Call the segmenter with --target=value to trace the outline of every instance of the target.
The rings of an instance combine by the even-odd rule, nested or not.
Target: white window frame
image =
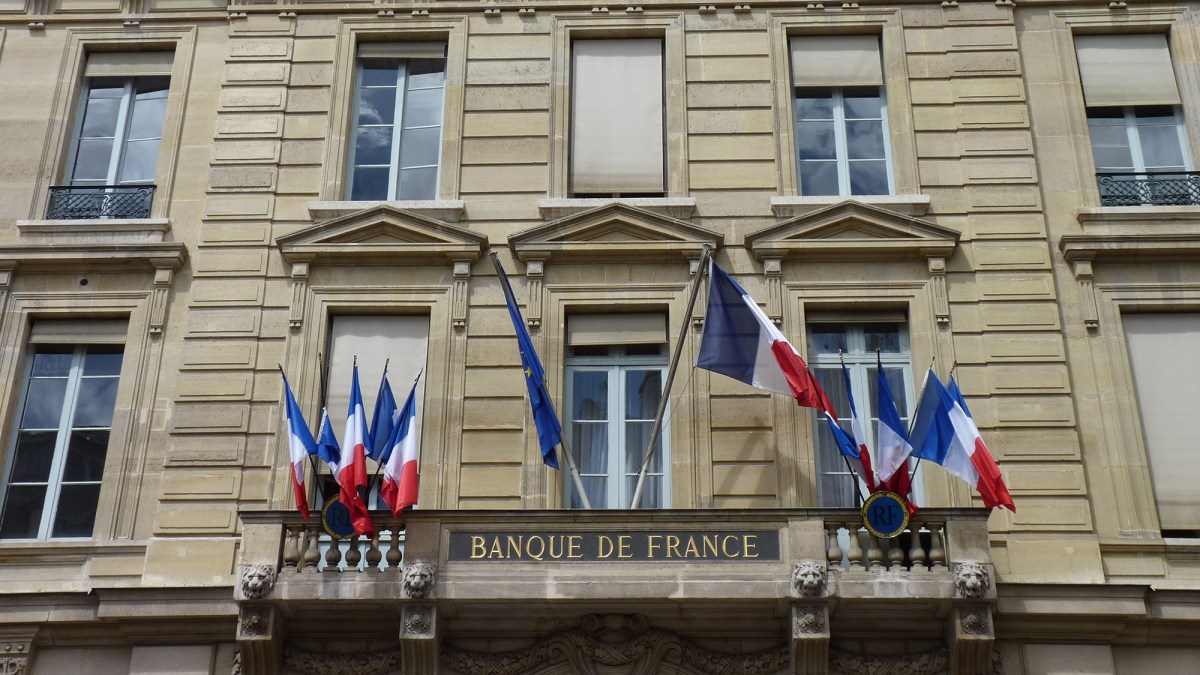
[[[108,170],[104,185],[111,186],[156,185],[156,176],[141,180],[120,181],[119,176],[125,160],[127,142],[133,117],[132,113],[136,103],[136,80],[145,78],[158,77],[169,80],[168,76],[136,76],[86,77],[84,81],[70,143],[70,152],[66,166],[67,174],[64,178],[65,183],[87,187],[88,183],[80,184],[75,175],[76,162],[85,118],[93,84],[96,79],[106,79],[123,80],[123,89],[113,141],[113,150],[110,155]],[[157,139],[160,153],[166,126],[166,118],[168,111],[164,109],[164,120]],[[163,91],[163,99],[169,98],[170,89],[168,84],[168,89]],[[157,175],[158,163],[156,156],[155,172]],[[148,138],[136,140],[151,140]]]
[[[1120,107],[1123,113],[1127,140],[1133,166],[1130,173],[1145,173],[1149,171],[1191,171],[1192,164],[1181,114],[1179,106],[1171,106],[1173,117],[1173,124],[1181,153],[1182,165],[1181,169],[1165,168],[1147,168],[1140,141],[1139,129],[1144,126],[1168,126],[1166,125],[1139,125],[1136,108],[1143,106],[1126,105]],[[1096,173],[1123,172],[1113,168],[1102,167],[1095,163],[1095,145],[1088,143],[1093,152],[1093,162]],[[1092,112],[1104,109],[1103,107],[1087,107],[1089,133],[1094,119],[1119,119],[1117,118],[1092,118]]]
[[[877,361],[875,352],[866,342],[864,327],[869,324],[896,323],[899,327],[900,352],[883,352],[878,356],[883,367],[902,368],[904,385],[900,391],[892,390],[893,396],[898,397],[897,403],[901,413],[901,421],[908,427],[916,401],[912,370],[911,345],[907,321],[847,321],[842,322],[814,322],[809,324],[809,330],[818,325],[838,323],[847,327],[846,353],[840,356],[836,353],[819,353],[809,348],[809,365],[812,370],[830,370],[833,377],[842,378],[841,365],[843,358],[849,372],[856,410],[862,419],[867,442],[873,458],[877,456],[875,448],[878,424],[877,405],[871,387]],[[851,471],[843,461],[831,468],[819,466],[820,454],[815,454],[814,463],[818,475],[851,476]],[[844,504],[821,493],[821,481],[817,479],[818,503],[823,506],[840,507],[854,506],[857,499],[852,497],[850,504]],[[814,432],[817,437],[824,435],[828,443],[833,443],[825,419],[814,414]],[[849,433],[850,409],[835,409],[843,428]],[[922,494],[923,483],[918,474],[913,481],[914,496]],[[865,490],[865,483],[859,478],[857,487],[861,495]]]
[[[440,131],[436,164],[405,167],[400,166],[400,151],[404,130],[404,108],[409,90],[408,62],[416,58],[439,58],[431,57],[398,58],[395,106],[395,115],[391,125],[374,125],[379,127],[391,126],[392,133],[389,163],[388,188],[385,200],[392,201],[400,199],[398,195],[400,178],[402,169],[434,168],[435,178],[433,194],[419,198],[425,200],[436,200],[441,190],[441,167],[442,153],[445,137],[445,121],[447,61],[445,56],[441,57],[443,79],[440,87],[442,94],[438,124],[412,128],[432,128],[436,126]],[[364,61],[388,60],[386,56],[357,56],[355,62],[355,78],[352,93],[353,99],[346,178],[346,200],[353,200],[358,134],[361,127],[358,123],[362,98]]]
[[[863,160],[851,160],[848,155],[844,101],[844,88],[872,88],[869,86],[853,85],[848,87],[838,86],[829,88],[831,92],[835,146],[835,152],[838,177],[838,196],[879,196],[877,195],[855,195],[851,193],[850,163]],[[887,195],[895,195],[895,179],[892,159],[886,90],[886,86],[878,86],[878,95],[880,102],[881,129],[888,186]],[[796,138],[794,149],[797,171],[797,186],[803,195],[802,164],[826,162],[830,160],[803,160],[800,156],[800,133],[797,125],[803,121],[826,121],[820,120],[801,119],[796,116],[795,102],[802,90],[809,89],[821,89],[825,87],[792,86],[793,117],[792,121],[793,133]]]
[[[604,475],[607,479],[606,505],[592,504],[593,508],[629,508],[633,495],[626,486],[628,477],[638,475],[624,471],[626,453],[635,452],[640,460],[644,459],[645,447],[630,447],[626,444],[624,407],[626,378],[622,375],[629,370],[648,370],[659,369],[662,374],[661,382],[665,383],[668,365],[665,353],[655,356],[625,355],[621,346],[610,346],[611,354],[604,356],[568,356],[565,371],[565,393],[564,420],[566,424],[564,431],[576,463],[580,461],[577,448],[569,441],[574,438],[573,404],[574,400],[574,374],[578,372],[606,372],[608,376],[608,404],[606,422],[609,426],[608,441],[607,472],[603,474],[581,474],[581,478]],[[645,508],[669,508],[671,493],[671,464],[669,415],[665,415],[659,438],[662,472],[650,472],[647,476],[662,476],[662,503]],[[570,473],[564,470],[564,505],[570,505],[575,497],[575,490]]]
[[[102,506],[99,499],[93,515],[93,533],[85,537],[53,537],[53,528],[63,487],[66,462],[71,436],[72,424],[76,413],[80,384],[83,379],[84,356],[92,346],[116,346],[83,344],[74,346],[71,364],[59,419],[53,457],[46,483],[46,495],[37,536],[30,538],[16,538],[0,539],[3,542],[41,540],[68,541],[74,540],[85,541],[94,538],[95,520]],[[16,456],[16,450],[30,384],[33,377],[33,364],[39,344],[30,344],[24,368],[19,399],[20,403],[11,428],[4,465],[4,472],[0,480],[0,520],[2,520],[8,492],[12,484],[10,478]],[[103,480],[97,481],[74,481],[71,485],[94,483],[103,486]],[[96,378],[120,380],[120,376],[104,375]],[[112,421],[109,422],[109,445],[112,440]],[[122,352],[122,370],[126,358]],[[101,427],[88,427],[95,430]]]

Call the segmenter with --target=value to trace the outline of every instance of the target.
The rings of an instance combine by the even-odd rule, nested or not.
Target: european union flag
[[[506,274],[494,252],[492,256],[515,330],[524,374],[528,390],[535,425],[544,462],[548,467],[559,469],[555,447],[561,442],[562,428],[544,385],[544,371],[522,317]]]

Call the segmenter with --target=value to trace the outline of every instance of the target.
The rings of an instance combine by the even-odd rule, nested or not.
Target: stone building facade
[[[1185,455],[1199,357],[1200,257],[1200,24],[1196,3],[1046,0],[582,4],[556,0],[457,2],[134,0],[0,0],[0,439],[0,673],[87,673],[964,673],[1019,675],[1200,673],[1200,508],[1198,463]],[[917,471],[919,511],[901,538],[881,541],[860,530],[853,480],[830,458],[827,432],[806,408],[694,368],[705,307],[687,315],[688,294],[706,247],[808,359],[843,414],[849,408],[839,370],[844,356],[859,409],[871,416],[877,357],[908,418],[927,365],[958,380],[1019,508],[988,513],[968,486],[928,463]],[[325,399],[338,429],[356,354],[369,407],[385,359],[399,400],[419,371],[421,507],[401,520],[375,510],[380,537],[337,545],[293,510],[280,366],[314,427]],[[543,465],[493,255],[507,268],[596,510],[580,509],[570,481]],[[627,509],[671,351],[682,342],[683,361],[642,509]]]

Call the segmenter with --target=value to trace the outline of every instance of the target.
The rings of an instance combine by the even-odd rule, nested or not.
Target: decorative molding
[[[931,290],[934,303],[935,319],[939,326],[947,327],[950,322],[950,314],[946,281],[946,258],[941,256],[929,256],[927,260],[932,286]]]
[[[239,639],[250,638],[269,638],[271,632],[272,610],[269,606],[243,606],[240,611],[238,637]]]
[[[967,635],[977,636],[990,635],[991,631],[989,616],[990,614],[988,606],[984,605],[969,605],[961,608],[959,613],[960,625],[963,633]]]
[[[421,599],[429,597],[433,592],[436,582],[436,568],[434,564],[426,562],[413,562],[405,567],[403,578],[403,588],[407,597]]]
[[[538,209],[544,221],[555,220],[578,213],[613,204],[621,204],[658,213],[672,218],[683,219],[691,218],[696,211],[697,199],[690,197],[670,197],[666,198],[645,197],[641,198],[554,198],[538,200]]]
[[[526,308],[525,320],[528,328],[532,330],[539,329],[542,321],[543,305],[544,273],[544,260],[534,258],[526,261],[526,279],[528,287],[528,302]]]
[[[150,300],[150,313],[148,325],[148,331],[151,336],[160,337],[165,325],[169,294],[173,279],[174,268],[169,266],[160,266],[156,263],[155,273]]]
[[[434,632],[434,612],[432,606],[423,606],[404,607],[402,638],[427,638],[432,636]]]
[[[385,202],[276,238],[276,242],[285,260],[290,262],[307,261],[326,263],[406,265],[434,264],[448,260],[473,262],[480,259],[489,243],[486,236],[449,223],[397,208]]]
[[[826,623],[824,618],[825,610],[824,606],[801,606],[795,608],[793,626],[793,635],[821,635],[825,634]]]
[[[1099,327],[1099,307],[1094,282],[1093,266],[1091,259],[1080,259],[1072,262],[1072,271],[1080,288],[1084,323],[1086,329],[1090,331],[1097,331]]]
[[[986,567],[977,562],[964,562],[953,565],[953,574],[957,597],[980,598],[984,597],[990,586],[990,576]]]
[[[28,672],[32,647],[32,639],[28,640],[6,640],[0,643],[0,675],[23,675]]]
[[[766,303],[766,312],[768,316],[777,326],[782,324],[782,289],[781,280],[782,260],[777,257],[763,259],[764,269],[764,274],[767,292]]]
[[[827,573],[824,565],[816,561],[806,560],[795,564],[792,571],[791,585],[794,593],[802,597],[818,597],[822,595],[826,586]]]
[[[771,208],[777,218],[790,218],[824,208],[844,201],[845,197],[835,196],[776,196],[771,198]],[[889,195],[869,196],[855,196],[855,200],[883,208],[901,214],[911,216],[923,216],[928,212],[932,198],[928,195]]]
[[[911,654],[883,655],[874,655],[854,653],[831,649],[829,663],[831,670],[836,670],[846,675],[934,675],[947,672],[950,667],[950,654],[948,648],[942,647],[933,650]]]
[[[118,271],[125,269],[152,270],[167,268],[174,270],[179,269],[187,258],[187,249],[183,243],[170,242],[166,243],[73,243],[69,244],[57,243],[12,244],[0,246],[0,264],[10,261],[20,264],[22,270],[44,270],[59,272],[78,267]]]
[[[562,260],[623,262],[641,260],[664,260],[699,257],[705,244],[716,250],[724,241],[724,234],[621,202],[609,202],[602,206],[564,217],[511,235],[508,239],[509,246],[520,260]]]
[[[400,665],[400,651],[395,649],[372,652],[334,653],[311,652],[285,646],[283,653],[283,660],[285,668],[303,675],[380,675],[395,670]]]
[[[783,646],[758,652],[742,654],[719,652],[703,648],[675,633],[651,628],[645,617],[634,615],[592,615],[582,619],[580,628],[554,634],[525,649],[498,653],[470,651],[447,646],[442,651],[442,665],[462,675],[517,675],[532,671],[574,673],[594,672],[596,665],[612,668],[633,666],[627,671],[641,675],[661,672],[660,663],[682,664],[692,671],[706,675],[767,675],[783,669],[790,662],[789,647]],[[545,666],[555,663],[563,664],[560,672]],[[671,672],[681,671],[677,665]]]
[[[395,201],[324,201],[308,202],[307,207],[311,218],[315,221],[332,219],[353,214],[363,210],[383,205],[399,210],[415,213],[425,217],[451,223],[458,223],[465,209],[465,202],[461,200],[399,200]],[[395,15],[390,10],[389,15]]]
[[[292,289],[292,298],[289,319],[289,327],[293,332],[297,332],[302,328],[306,306],[308,279],[311,265],[303,260],[292,263],[291,275]]]
[[[272,591],[276,577],[276,572],[273,566],[260,564],[240,566],[240,573],[239,588],[244,599],[258,600],[265,599]]]

